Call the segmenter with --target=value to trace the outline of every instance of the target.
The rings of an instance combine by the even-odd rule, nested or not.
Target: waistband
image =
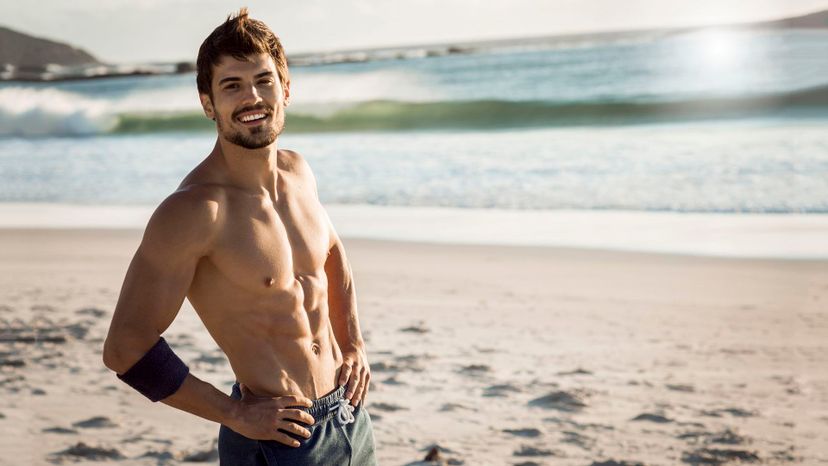
[[[296,408],[309,413],[314,419],[314,426],[324,422],[337,415],[339,422],[345,424],[353,421],[353,414],[354,408],[344,396],[346,389],[346,385],[342,384],[327,394],[313,401],[311,408],[302,407]],[[231,397],[235,399],[241,399],[241,394],[238,381],[233,385]]]

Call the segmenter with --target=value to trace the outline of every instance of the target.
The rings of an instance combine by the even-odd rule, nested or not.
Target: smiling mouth
[[[254,125],[259,123],[265,120],[269,115],[265,112],[259,112],[261,113],[248,114],[237,118],[238,121],[246,125]]]

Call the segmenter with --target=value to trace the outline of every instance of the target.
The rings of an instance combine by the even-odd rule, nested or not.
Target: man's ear
[[[285,82],[284,90],[283,88],[284,96],[284,106],[288,106],[290,102],[290,79]]]
[[[199,93],[199,98],[204,112],[206,116],[214,121],[216,120],[214,108],[210,96],[207,94],[203,94]]]

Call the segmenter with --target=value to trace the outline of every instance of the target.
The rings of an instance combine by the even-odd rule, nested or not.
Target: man
[[[298,153],[276,148],[290,96],[287,62],[280,42],[264,23],[249,18],[245,7],[213,31],[200,47],[197,63],[198,90],[204,113],[216,122],[218,137],[212,152],[185,177],[178,190],[165,199],[150,218],[141,243],[129,267],[104,346],[103,361],[118,377],[149,398],[222,424],[219,434],[219,453],[222,465],[278,464],[375,465],[373,434],[369,415],[363,407],[371,376],[358,320],[352,273],[342,244],[319,200],[312,171]],[[230,397],[194,376],[160,336],[175,318],[186,295],[212,337],[225,353],[237,379]]]

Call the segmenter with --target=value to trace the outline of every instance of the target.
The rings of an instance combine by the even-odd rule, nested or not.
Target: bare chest
[[[298,277],[313,276],[323,273],[324,264],[327,257],[329,241],[329,229],[326,215],[315,196],[300,190],[286,190],[278,193],[278,198],[274,200],[266,196],[234,196],[229,199],[225,225],[210,259],[225,278],[236,286],[255,292],[263,292],[289,289]]]

